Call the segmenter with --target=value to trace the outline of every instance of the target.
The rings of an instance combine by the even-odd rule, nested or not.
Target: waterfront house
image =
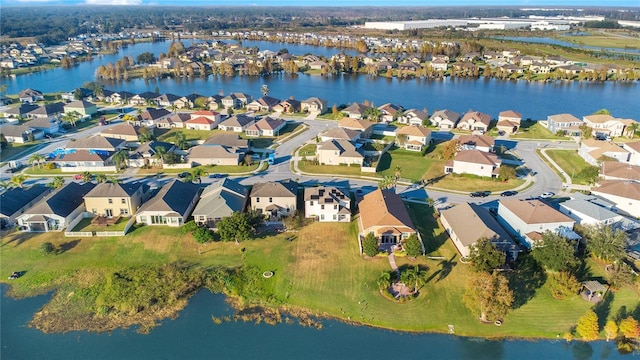
[[[496,127],[498,130],[503,132],[507,134],[512,134],[518,131],[521,125],[522,115],[518,112],[511,110],[507,110],[499,113],[498,120]]]
[[[173,106],[174,104],[176,108],[181,109],[191,109],[195,107],[195,102],[197,98],[201,97],[201,96],[195,93],[194,93],[181,97],[174,101]]]
[[[425,108],[425,110],[410,109],[405,111],[397,120],[400,124],[414,125],[423,126],[429,125],[427,124],[428,118],[428,113]]]
[[[154,100],[158,95],[157,93],[153,92],[147,92],[149,91],[138,94],[137,94],[132,97],[131,97],[129,101],[131,105],[139,106],[156,104]]]
[[[98,111],[97,105],[93,103],[89,102],[85,100],[81,100],[75,101],[63,105],[64,113],[66,114],[70,113],[75,112],[81,115],[82,117],[89,116],[96,114]]]
[[[473,134],[471,135],[468,134],[464,135],[460,135],[457,140],[460,146],[460,150],[478,150],[484,152],[494,152],[495,141],[493,137],[486,135],[481,135]]]
[[[449,110],[436,110],[429,119],[432,125],[441,129],[442,130],[449,130],[455,128],[460,118],[460,114],[456,112]]]
[[[631,154],[623,148],[611,142],[592,139],[582,139],[578,153],[585,161],[592,165],[596,166],[605,158],[609,158],[614,159],[620,162],[628,162]]]
[[[247,204],[248,198],[248,192],[246,188],[234,180],[227,178],[216,180],[204,189],[196,206],[193,212],[193,216],[194,220],[198,225],[210,228],[216,228],[216,223],[222,219],[230,216],[235,212],[243,212]]]
[[[46,196],[39,201],[32,207],[17,217],[17,223],[24,231],[33,232],[40,232],[59,231],[64,229],[71,222],[85,210],[83,197],[97,185],[89,182],[81,184],[72,181],[53,193]]]
[[[548,115],[547,120],[547,129],[553,134],[557,134],[560,130],[564,135],[571,136],[580,136],[581,131],[579,127],[584,123],[581,120],[570,114],[565,113],[563,114]]]
[[[18,97],[21,103],[32,103],[38,101],[44,101],[44,96],[42,92],[38,90],[28,88],[23,90],[18,93]]]
[[[172,227],[178,227],[183,225],[187,220],[198,201],[200,190],[199,186],[190,182],[182,182],[174,179],[172,182],[163,186],[157,194],[143,205],[136,214],[136,222],[140,224],[149,225],[164,225]]]
[[[455,155],[454,159],[446,162],[444,169],[445,174],[453,173],[458,174],[470,174],[483,177],[498,177],[501,161],[499,157],[492,153],[485,152],[478,150],[462,150]]]
[[[623,148],[629,152],[630,154],[629,159],[629,163],[633,165],[640,166],[640,141],[636,141],[634,142],[628,142],[623,144]]]
[[[49,193],[51,188],[41,184],[37,184],[26,188],[19,187],[6,189],[5,191],[0,194],[0,229],[4,229],[12,227],[16,224],[17,217],[22,214]]]
[[[396,142],[407,150],[412,151],[422,151],[422,149],[430,143],[431,139],[431,130],[425,127],[412,125],[400,128],[396,133]],[[403,141],[399,140],[404,137]]]
[[[566,215],[553,208],[552,206],[539,200],[529,200],[510,199],[499,201],[498,210],[498,222],[519,239],[524,246],[530,249],[545,231],[550,231],[561,235],[571,240],[578,240],[580,237],[572,231],[575,221]]]
[[[189,149],[189,152],[186,158],[188,163],[192,164],[192,166],[205,165],[226,165],[235,166],[239,164],[241,154],[221,145],[206,145],[204,144],[195,146]]]
[[[221,122],[218,126],[219,129],[223,131],[230,131],[240,133],[245,131],[247,127],[255,123],[255,118],[240,114],[231,117]]]
[[[631,181],[640,182],[640,166],[627,163],[623,163],[615,161],[603,161],[601,164],[600,173],[600,177],[605,180],[627,180]]]
[[[488,210],[479,205],[466,203],[463,202],[451,208],[441,211],[440,218],[442,225],[460,254],[464,258],[469,258],[472,246],[481,238],[486,238],[500,250],[507,254],[508,261],[512,261],[516,260],[520,248],[499,223],[495,219]]]
[[[237,93],[232,93],[222,98],[221,102],[224,108],[226,109],[230,107],[233,108],[240,108],[244,107],[253,100],[252,96],[244,93],[235,92]]]
[[[154,101],[157,105],[157,106],[168,107],[174,107],[174,105],[177,109],[177,106],[176,102],[180,99],[180,96],[168,93],[167,93],[160,95],[155,98]]]
[[[363,119],[365,116],[366,111],[371,107],[363,104],[358,103],[354,103],[343,109],[342,112],[344,114],[350,118],[355,119]]]
[[[429,64],[433,70],[438,71],[444,72],[447,70],[448,66],[448,61],[447,61],[440,59],[433,59]]]
[[[374,123],[364,119],[358,119],[346,117],[339,121],[338,126],[341,128],[360,131],[362,138],[368,138],[372,134]]]
[[[640,183],[634,181],[618,180],[613,180],[611,181],[604,181],[600,182],[598,187],[593,188],[591,191],[592,194],[606,199],[614,203],[617,209],[636,218],[640,218]]]
[[[338,165],[345,164],[349,165],[353,164],[362,165],[364,160],[364,156],[351,142],[344,140],[332,139],[318,144],[316,148],[316,158],[321,165]]]
[[[246,107],[247,111],[262,112],[268,112],[272,110],[275,106],[279,104],[280,100],[269,96],[263,96],[249,103]]]
[[[15,106],[9,107],[4,110],[4,115],[9,118],[22,118],[27,117],[28,113],[38,108],[39,106],[34,104],[26,103],[22,103]]]
[[[372,192],[365,195],[358,205],[360,214],[358,221],[359,236],[362,240],[368,233],[373,233],[379,244],[400,244],[410,236],[417,233],[406,207],[399,195],[395,194],[391,189],[377,189]]]
[[[394,104],[390,103],[387,103],[377,107],[381,114],[381,121],[389,123],[398,119],[403,110],[403,108],[399,105]]]
[[[351,222],[351,200],[347,190],[335,187],[330,187],[320,186],[318,187],[310,187],[304,189],[305,214],[305,218],[313,218],[317,221],[324,222]]]
[[[279,219],[283,216],[288,216],[296,213],[297,205],[298,184],[290,180],[284,181],[257,183],[253,185],[250,195],[250,201],[252,209],[262,214],[268,215],[273,219]]]
[[[607,114],[596,114],[592,115],[583,116],[583,121],[585,125],[593,129],[592,133],[594,137],[600,136],[619,137],[625,135],[627,126],[633,123],[633,120],[627,119],[619,119]]]
[[[105,91],[104,101],[107,102],[117,104],[121,104],[123,105],[128,104],[130,99],[134,97],[136,94],[127,91],[123,91],[113,92],[109,94]]]
[[[323,99],[316,97],[311,97],[301,102],[301,111],[306,112],[323,114],[328,110],[327,105],[327,101]]]
[[[468,111],[457,124],[456,127],[458,129],[472,131],[478,131],[484,133],[488,131],[491,121],[491,116],[487,114],[476,111]]]
[[[98,184],[84,196],[84,202],[86,211],[98,216],[109,218],[118,217],[129,217],[136,213],[142,203],[145,189],[144,184],[131,182],[127,183],[116,183],[106,182]]]
[[[275,119],[270,117],[266,117],[249,126],[245,129],[245,133],[247,137],[253,137],[266,136],[273,137],[278,136],[280,131],[287,125],[287,121],[280,119]]]
[[[297,113],[301,112],[301,102],[297,100],[296,101],[293,97],[289,97],[291,98],[283,100],[282,101],[273,107],[273,111],[277,112],[286,113]]]

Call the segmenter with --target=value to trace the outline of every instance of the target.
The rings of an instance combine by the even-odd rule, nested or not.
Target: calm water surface
[[[512,359],[524,360],[557,359],[630,359],[632,356],[622,356],[616,350],[614,344],[602,342],[590,343],[555,341],[493,341],[436,334],[410,334],[363,327],[350,326],[336,321],[325,320],[321,330],[293,325],[271,325],[236,322],[215,325],[210,317],[232,314],[232,310],[224,301],[223,296],[202,291],[192,298],[188,306],[177,319],[164,321],[148,335],[139,335],[132,329],[100,334],[81,332],[47,335],[26,326],[32,315],[48,300],[49,295],[19,300],[4,297],[7,286],[1,286],[0,328],[1,358],[9,360],[18,359],[267,359],[416,359],[485,359],[489,360]]]

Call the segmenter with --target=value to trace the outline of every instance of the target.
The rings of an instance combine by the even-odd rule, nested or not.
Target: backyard
[[[546,128],[539,123],[534,121],[522,121],[521,126],[517,133],[509,136],[512,139],[530,139],[553,140],[568,140],[568,137],[560,137],[553,134]]]
[[[592,166],[579,156],[576,150],[569,150],[549,149],[544,152],[562,169],[562,171],[571,177],[573,183],[583,185],[589,185],[594,181],[594,176],[597,177],[597,171],[590,175],[587,170],[592,167]],[[557,169],[552,166],[551,167],[557,174]]]
[[[97,225],[91,224],[92,218],[84,218],[70,231],[75,232],[89,232],[112,231],[123,231],[126,225],[130,218],[120,217],[116,223],[112,225],[104,226]]]

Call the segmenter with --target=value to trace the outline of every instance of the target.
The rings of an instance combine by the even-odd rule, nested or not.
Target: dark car
[[[477,191],[470,193],[471,198],[472,197],[486,197],[490,195],[491,193],[491,191]]]
[[[189,174],[189,172],[181,172],[183,173],[179,173],[178,176],[180,178],[184,178],[188,176]]]
[[[516,194],[519,192],[515,191],[505,191],[501,193],[501,196],[505,197],[517,195]]]

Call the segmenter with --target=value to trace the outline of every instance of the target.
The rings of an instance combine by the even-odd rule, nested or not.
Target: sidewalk
[[[548,156],[546,151],[550,149],[541,149],[540,152],[544,157],[557,171],[564,179],[562,188],[564,193],[570,193],[570,189],[586,191],[590,191],[591,187],[587,185],[576,185],[572,184],[572,180],[564,170],[555,162]]]

